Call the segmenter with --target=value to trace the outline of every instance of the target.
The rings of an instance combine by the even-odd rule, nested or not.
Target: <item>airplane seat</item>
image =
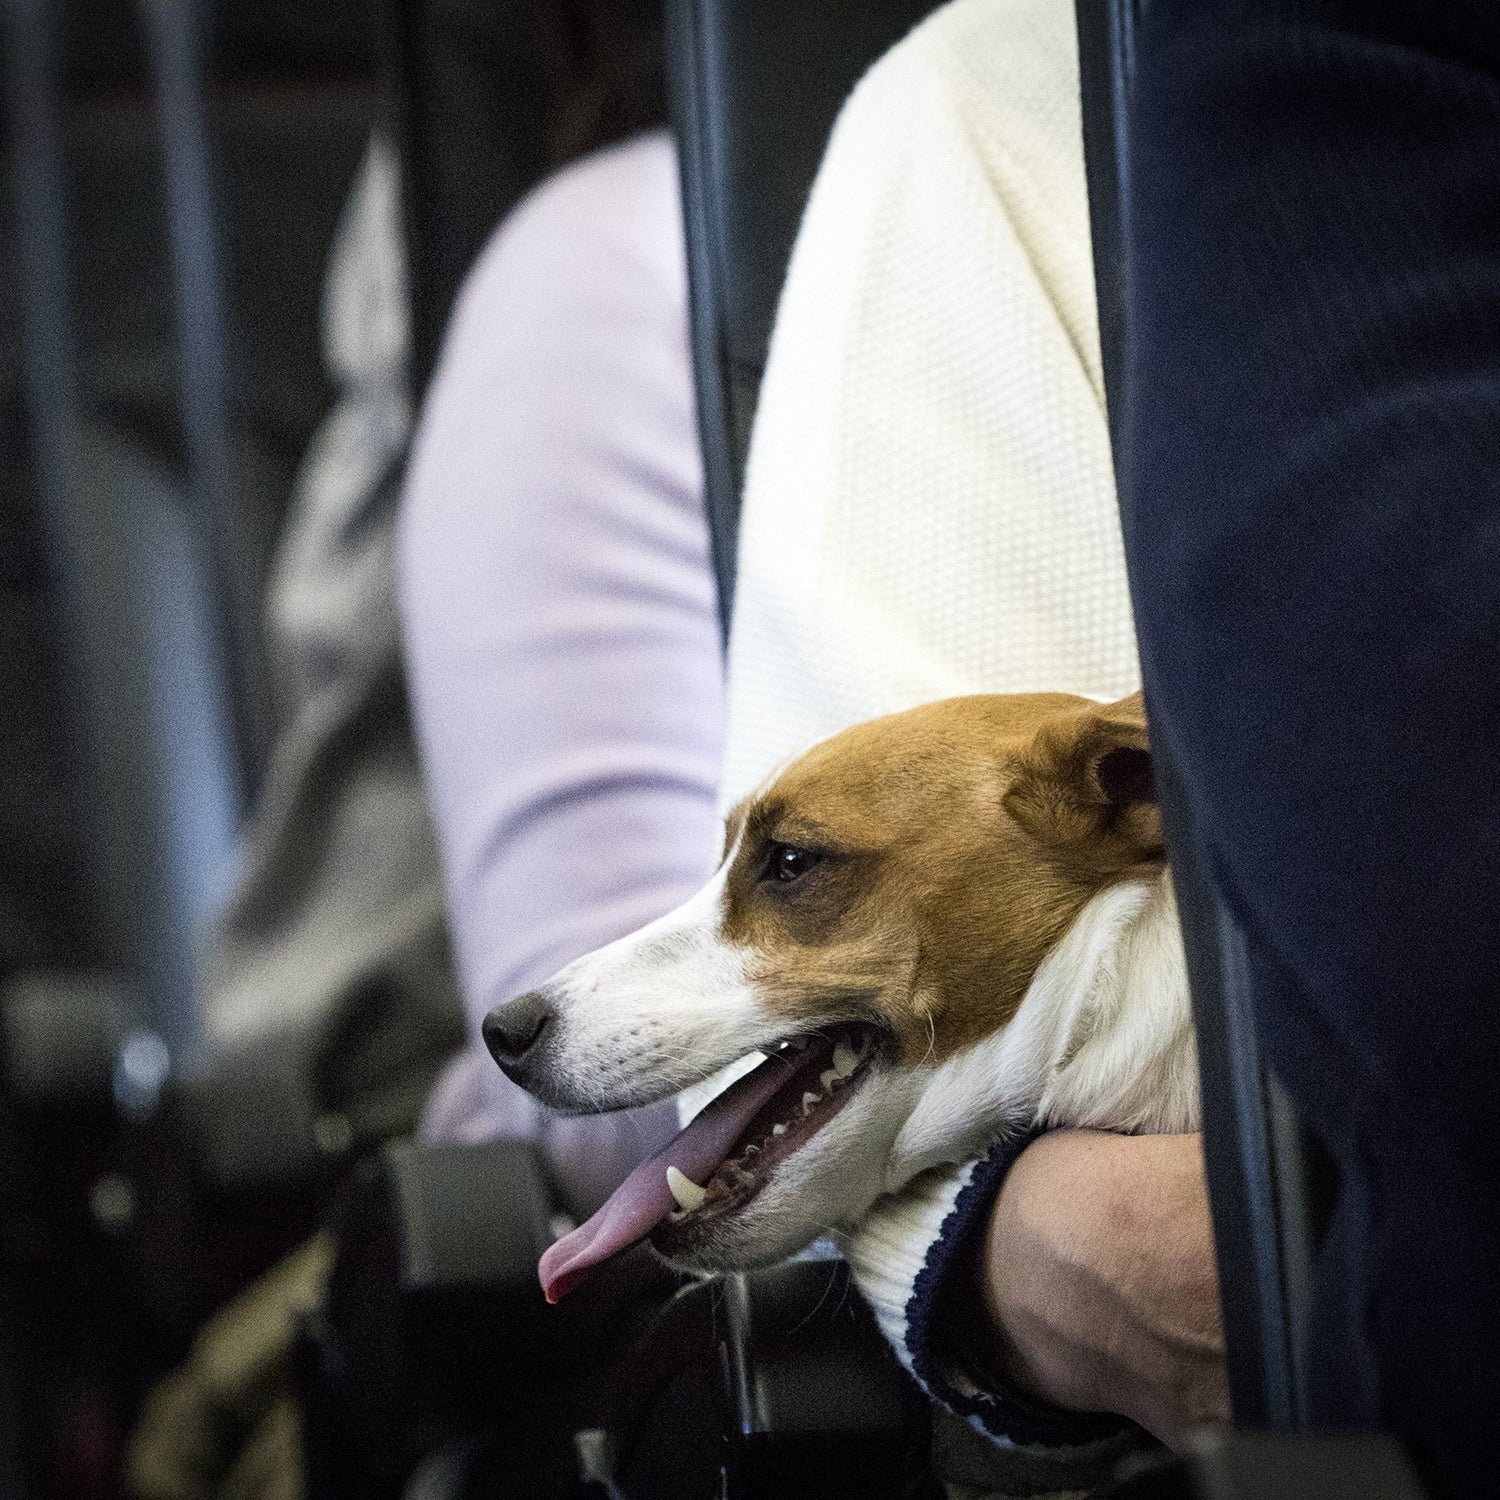
[[[1303,1126],[1289,1097],[1262,1058],[1255,1022],[1256,987],[1271,981],[1219,891],[1199,844],[1171,756],[1170,727],[1153,712],[1153,758],[1187,953],[1202,1089],[1205,1165],[1214,1227],[1234,1429],[1180,1464],[1139,1476],[1110,1492],[1121,1496],[1188,1496],[1228,1500],[1379,1495],[1414,1500],[1421,1494],[1404,1454],[1383,1434],[1331,1434],[1308,1431],[1304,1391],[1312,1270],[1335,1186],[1326,1152]],[[1132,75],[1132,34],[1143,0],[1076,0],[1085,157],[1103,364],[1112,442],[1119,457],[1123,414],[1129,397],[1125,377],[1130,285],[1121,224],[1130,204],[1128,129]]]
[[[652,0],[583,0],[566,8],[550,0],[528,0],[504,7],[503,25],[481,0],[381,0],[386,63],[395,85],[394,120],[402,161],[413,324],[412,384],[419,397],[430,379],[456,295],[470,266],[505,210],[545,176],[581,153],[591,141],[618,140],[661,124],[664,115],[659,6]]]
[[[208,33],[196,33],[190,7],[79,6],[57,2],[3,7],[4,229],[0,234],[0,509],[4,516],[0,755],[7,769],[0,801],[0,1131],[7,1137],[0,1284],[6,1307],[5,1396],[22,1404],[20,1474],[0,1478],[5,1494],[98,1492],[88,1463],[142,1381],[167,1360],[201,1311],[296,1226],[259,1213],[238,1233],[213,1236],[211,1255],[144,1256],[202,1228],[175,1170],[146,1187],[129,1165],[142,1141],[121,1139],[121,1115],[150,1116],[173,1064],[196,1038],[192,929],[221,887],[243,803],[255,784],[271,714],[259,691],[258,582],[303,450],[330,397],[317,335],[325,250],[380,100],[363,0],[336,0],[308,17],[292,6],[219,5]],[[55,1373],[69,1363],[85,1374],[70,1388]]]
[[[306,1322],[296,1358],[308,1500],[380,1500],[405,1494],[429,1497],[492,1492],[500,1479],[538,1500],[573,1495],[576,1481],[575,1433],[597,1429],[615,1351],[630,1344],[676,1287],[677,1278],[641,1251],[623,1274],[595,1279],[554,1309],[544,1303],[536,1278],[536,1262],[553,1237],[556,1208],[538,1153],[530,1142],[501,1139],[478,1145],[432,1146],[401,1140],[359,1166],[341,1193],[330,1219],[339,1249],[325,1294]]]
[[[0,975],[22,987],[7,1027],[26,1058],[54,1057],[53,1011],[86,1010],[94,1031],[144,1026],[173,1050],[190,1047],[197,1029],[191,973],[194,927],[221,887],[240,810],[254,788],[273,713],[261,693],[258,589],[302,453],[331,396],[318,337],[323,262],[347,185],[381,105],[363,0],[341,0],[291,29],[254,7],[218,6],[211,34],[172,31],[190,55],[168,64],[175,105],[165,109],[163,52],[128,7],[13,6],[6,15],[8,146],[3,159],[8,226],[0,241],[5,290],[0,316],[0,412],[15,441],[5,445],[7,628],[14,648],[3,653],[7,702],[6,865],[0,876]],[[193,276],[173,275],[174,254],[195,259]],[[15,1079],[24,1094],[45,1088],[41,1075]],[[200,169],[176,172],[183,153]]]
[[[87,1404],[63,1418],[117,1429],[150,1382],[180,1359],[208,1313],[317,1227],[358,1142],[323,1115],[274,1045],[186,1107],[181,1065],[200,1043],[194,961],[199,922],[222,893],[241,816],[259,784],[276,715],[259,636],[265,565],[298,469],[331,396],[319,334],[329,246],[374,127],[412,140],[399,16],[366,0],[216,6],[208,33],[196,33],[191,0],[79,13],[47,0],[2,10],[9,134],[4,173],[23,210],[0,258],[19,267],[0,302],[4,420],[26,404],[29,546],[5,549],[38,619],[24,663],[43,659],[61,614],[58,708],[45,746],[24,742],[34,799],[17,798],[16,819],[59,804],[57,766],[75,749],[80,849],[63,846],[74,808],[49,821],[48,889],[78,885],[46,907],[19,876],[0,895],[0,978],[0,1107],[21,1119],[27,1170],[6,1174],[4,1304],[47,1286],[46,1312],[0,1332],[0,1407],[9,1399],[10,1333],[27,1344],[15,1363],[34,1363],[48,1323],[93,1326],[86,1364],[123,1389],[105,1412]],[[495,9],[455,2],[423,8],[422,62],[466,106],[441,119],[448,135],[405,176],[419,204],[437,198],[419,164],[441,161],[450,202],[425,217],[409,258],[436,329],[479,242],[520,195],[577,150],[617,101],[609,89],[581,102],[571,58],[585,45],[546,4]],[[585,28],[620,8],[603,0],[575,7]],[[88,1264],[87,1295],[49,1267]],[[52,1413],[13,1425],[51,1436]],[[640,124],[623,111],[607,127],[623,133]],[[120,297],[121,265],[131,267],[130,297]],[[81,905],[77,934],[57,929]],[[228,1180],[224,1160],[254,1167]],[[527,36],[549,43],[531,59]]]
[[[175,1155],[170,1171],[194,1170],[210,1194],[296,1202],[281,1239],[309,1226],[332,1181],[370,1137],[409,1127],[421,1098],[401,1099],[374,1115],[370,1129],[321,1105],[318,1080],[289,1051],[301,1042],[277,1014],[232,1049],[200,1047],[194,971],[199,924],[223,892],[241,812],[255,791],[278,708],[260,643],[260,594],[281,511],[330,393],[319,334],[328,247],[373,128],[383,127],[412,149],[407,171],[410,282],[417,290],[416,391],[430,369],[438,330],[470,260],[496,219],[571,149],[574,39],[560,35],[562,7],[543,3],[509,9],[501,26],[459,2],[425,7],[337,0],[313,22],[283,6],[264,16],[220,6],[196,64],[212,106],[209,135],[217,210],[224,239],[219,339],[233,355],[225,469],[216,561],[174,531],[175,509],[125,518],[104,506],[86,528],[103,536],[89,565],[102,572],[140,536],[164,529],[181,558],[149,565],[167,578],[141,587],[176,633],[162,646],[160,618],[140,641],[105,606],[136,603],[131,590],[74,589],[90,637],[89,720],[133,727],[89,781],[102,787],[103,822],[86,855],[108,884],[109,945],[148,969],[146,983],[104,984],[89,972],[58,1006],[40,1003],[59,989],[57,976],[27,977],[6,1009],[18,1038],[19,1092],[40,1098],[89,1036],[101,1049],[85,1071],[90,1081],[122,1084],[134,1114],[153,1114],[152,1141]],[[81,390],[87,405],[78,451],[90,455],[95,396],[130,448],[105,460],[131,473],[160,455],[187,462],[193,425],[178,409],[169,255],[153,241],[137,257],[154,295],[120,313],[102,292],[104,232],[78,235]],[[135,136],[111,143],[97,110],[83,113],[83,142],[65,141],[63,168],[82,179],[98,219],[146,220],[125,186],[148,176],[159,123],[145,107]],[[90,28],[67,36],[85,55],[73,68],[92,90],[115,89],[150,50],[124,7],[110,47]],[[412,89],[423,68],[454,103],[431,117],[443,147],[433,151],[414,124]],[[169,737],[138,721],[153,696],[156,714],[175,714]],[[213,618],[227,593],[251,600],[234,621]],[[441,167],[444,199],[436,213],[428,166]],[[267,182],[284,176],[279,201],[268,201]],[[241,577],[238,588],[220,587],[219,573]],[[168,737],[174,780],[164,785]],[[399,462],[382,483],[399,485]]]

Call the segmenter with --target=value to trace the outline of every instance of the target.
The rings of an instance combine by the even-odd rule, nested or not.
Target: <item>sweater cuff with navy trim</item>
[[[960,1167],[926,1173],[898,1194],[880,1200],[842,1247],[857,1281],[902,1361],[931,1397],[965,1418],[993,1441],[1039,1456],[1059,1449],[1058,1456],[1086,1462],[1120,1454],[1139,1440],[1139,1429],[1121,1417],[1065,1411],[1027,1397],[966,1362],[952,1335],[952,1319],[944,1311],[964,1302],[958,1279],[971,1270],[974,1236],[981,1233],[1004,1177],[1023,1149],[1042,1132],[1034,1130],[1000,1139],[985,1157]]]

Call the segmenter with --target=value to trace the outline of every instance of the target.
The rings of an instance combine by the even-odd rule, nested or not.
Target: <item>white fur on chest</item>
[[[1197,1129],[1199,1113],[1196,1053],[1177,910],[1168,873],[1117,884],[1093,897],[1060,943],[1043,962],[1012,1021],[1002,1031],[925,1073],[918,1100],[900,1131],[888,1161],[885,1187],[892,1192],[929,1167],[963,1161],[983,1151],[999,1131],[1036,1124],[1085,1126],[1129,1132],[1181,1132]]]

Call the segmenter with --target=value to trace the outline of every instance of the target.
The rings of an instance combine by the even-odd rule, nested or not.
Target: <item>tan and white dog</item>
[[[722,865],[698,895],[660,920],[567,966],[539,989],[490,1012],[484,1037],[506,1073],[551,1106],[569,1112],[607,1111],[668,1097],[754,1052],[766,1059],[713,1100],[666,1150],[642,1165],[591,1220],[547,1251],[540,1275],[554,1301],[603,1260],[645,1236],[674,1264],[707,1272],[746,1267],[792,1254],[829,1229],[856,1223],[876,1199],[933,1166],[968,1160],[1006,1129],[1038,1122],[1157,1132],[1195,1129],[1198,1109],[1196,1059],[1176,910],[1165,862],[1141,697],[1105,706],[1063,694],[954,698],[856,726],[813,747],[729,814]]]

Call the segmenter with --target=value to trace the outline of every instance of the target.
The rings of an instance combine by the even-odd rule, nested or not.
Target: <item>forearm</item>
[[[979,1291],[995,1340],[992,1367],[1010,1383],[1067,1409],[1120,1412],[1175,1447],[1192,1429],[1225,1421],[1228,1413],[1214,1248],[1203,1174],[1200,1136],[1122,1136],[1090,1131],[1057,1131],[1043,1137],[1024,1151],[1006,1178],[979,1249]]]

